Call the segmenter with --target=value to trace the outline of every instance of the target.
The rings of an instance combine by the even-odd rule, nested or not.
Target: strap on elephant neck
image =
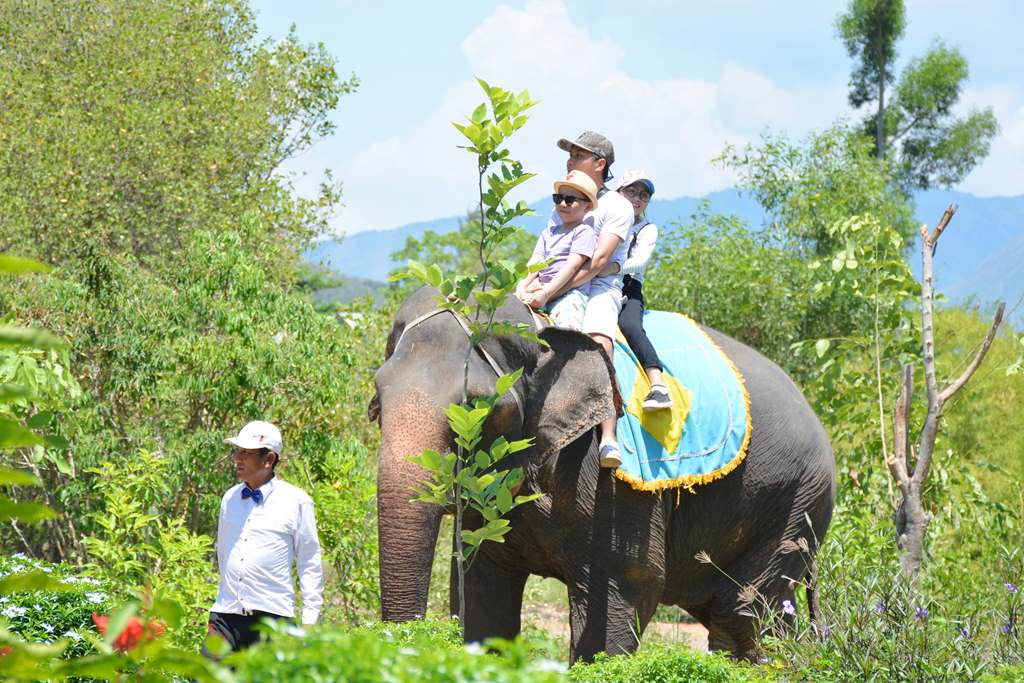
[[[461,314],[449,309],[439,308],[417,317],[406,325],[395,344],[394,348],[396,351],[406,333],[418,325],[433,317],[442,313],[449,312],[454,316],[467,336],[472,340],[472,333],[467,322]],[[498,377],[504,374],[498,364],[493,357],[483,346],[478,344],[475,348],[481,355]],[[521,419],[525,420],[525,414],[522,400],[517,389],[514,385],[510,390],[510,392],[515,403]]]

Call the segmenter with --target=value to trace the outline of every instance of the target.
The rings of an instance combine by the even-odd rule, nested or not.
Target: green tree
[[[328,174],[317,197],[303,200],[292,193],[289,179],[276,172],[282,162],[308,148],[315,139],[330,134],[335,126],[328,117],[342,95],[354,91],[357,79],[341,80],[323,45],[303,46],[293,32],[277,43],[259,39],[253,13],[245,0],[117,0],[102,2],[0,2],[0,252],[16,246],[56,265],[82,253],[83,242],[105,250],[151,257],[155,264],[173,264],[168,256],[186,246],[194,229],[224,230],[236,225],[247,210],[258,209],[267,227],[252,246],[281,254],[280,268],[291,269],[296,251],[326,227],[326,219],[339,198],[340,187]]]
[[[850,0],[847,11],[836,19],[836,28],[854,64],[850,82],[849,102],[855,109],[874,102],[875,110],[865,121],[866,132],[875,138],[875,154],[877,158],[895,157],[901,183],[906,189],[953,185],[963,179],[988,153],[991,141],[999,130],[992,109],[974,110],[964,118],[956,118],[952,113],[968,75],[967,61],[959,51],[938,40],[923,57],[912,59],[894,84],[894,65],[897,55],[896,46],[906,27],[904,0]],[[894,87],[895,91],[887,104],[886,96]]]
[[[402,249],[391,254],[392,261],[402,264],[409,260],[438,265],[446,273],[476,274],[481,271],[479,248],[480,236],[479,211],[471,211],[459,222],[458,229],[443,234],[428,229],[420,239],[410,235]],[[494,246],[494,259],[517,262],[529,260],[536,241],[534,236],[522,230],[518,230]]]

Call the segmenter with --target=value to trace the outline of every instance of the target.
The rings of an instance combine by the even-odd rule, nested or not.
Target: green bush
[[[496,645],[501,654],[490,654],[478,646],[461,646],[456,622],[423,621],[404,624],[382,624],[348,631],[321,627],[305,630],[288,625],[269,624],[271,639],[224,661],[233,665],[239,678],[252,683],[293,680],[314,680],[324,683],[408,683],[428,681],[443,683],[468,683],[472,681],[489,681],[495,683],[544,683],[564,680],[564,665],[548,660],[532,660],[522,643],[504,643]]]
[[[712,683],[734,683],[772,680],[766,672],[746,665],[739,664],[722,654],[708,655],[697,653],[685,647],[658,646],[644,647],[631,657],[610,657],[601,653],[591,665],[577,664],[569,671],[569,680],[579,683],[646,683],[650,682],[669,683],[707,682]]]
[[[0,595],[0,624],[4,624],[13,633],[30,642],[49,643],[63,638],[71,641],[64,653],[63,657],[81,656],[95,651],[82,634],[86,631],[98,635],[91,617],[93,613],[107,613],[111,606],[111,592],[107,584],[95,578],[79,576],[76,568],[27,558],[23,553],[10,556],[0,556],[0,578],[16,573],[41,571],[62,582],[69,588],[65,591],[45,591],[37,590]]]

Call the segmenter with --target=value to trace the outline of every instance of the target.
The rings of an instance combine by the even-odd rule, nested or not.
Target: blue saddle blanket
[[[644,318],[644,327],[664,366],[664,379],[673,400],[673,408],[644,412],[641,404],[652,386],[626,341],[620,334],[614,345],[614,364],[626,414],[617,422],[617,436],[623,462],[614,475],[639,490],[650,491],[691,487],[719,479],[735,469],[745,457],[750,434],[749,397],[742,376],[728,357],[694,321],[681,314],[648,310]]]

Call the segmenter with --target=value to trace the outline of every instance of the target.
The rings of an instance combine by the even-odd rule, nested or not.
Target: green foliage
[[[906,25],[905,8],[902,0],[851,0],[847,12],[837,19],[837,28],[850,56],[856,61],[851,75],[849,101],[856,109],[867,103],[877,102],[877,110],[865,120],[865,132],[876,140],[876,156],[893,158],[897,163],[899,182],[906,190],[936,186],[950,187],[961,181],[989,152],[990,144],[998,131],[998,124],[990,107],[981,111],[973,110],[964,118],[955,118],[954,110],[968,76],[967,62],[960,52],[938,40],[923,57],[911,59],[893,87],[893,66],[896,56],[896,43],[903,35]],[[885,102],[886,91],[893,92]]]
[[[78,257],[91,242],[109,251],[147,256],[157,265],[171,265],[166,256],[185,246],[196,228],[218,232],[236,225],[245,212],[258,207],[268,229],[252,237],[248,245],[275,254],[280,267],[287,268],[299,248],[326,228],[326,220],[339,198],[339,186],[328,174],[317,197],[306,200],[292,195],[290,180],[274,171],[335,128],[329,117],[341,95],[355,91],[357,79],[341,80],[323,45],[303,46],[293,32],[278,42],[258,38],[254,15],[244,0],[119,1],[108,3],[5,3],[0,8],[0,93],[4,102],[0,121],[0,251],[17,246],[54,264]]]
[[[448,508],[453,505],[464,506],[477,512],[482,517],[483,525],[473,530],[462,529],[461,536],[464,558],[469,561],[485,541],[504,542],[504,537],[511,529],[505,515],[517,506],[539,498],[542,494],[514,496],[525,476],[521,467],[501,470],[495,469],[506,456],[528,448],[532,443],[532,438],[510,442],[500,435],[487,450],[478,448],[486,420],[501,397],[508,392],[521,375],[521,369],[498,378],[496,395],[475,400],[472,408],[456,404],[449,404],[446,414],[460,452],[465,454],[462,466],[457,468],[458,456],[453,453],[443,455],[430,449],[408,459],[430,473],[430,478],[420,488],[416,500]],[[461,489],[461,500],[456,498]]]
[[[693,682],[734,683],[774,680],[770,676],[754,668],[736,663],[723,654],[708,655],[696,653],[686,648],[660,645],[643,648],[631,657],[610,657],[606,654],[599,654],[593,664],[576,664],[569,671],[568,680],[578,683],[645,683],[651,681],[662,683],[688,683]]]
[[[110,589],[97,579],[79,576],[75,568],[31,559],[19,554],[11,557],[0,557],[0,576],[9,581],[13,577],[41,573],[50,581],[58,582],[45,590],[0,590],[0,612],[9,632],[28,642],[47,643],[63,638],[70,642],[62,657],[81,656],[95,651],[90,642],[81,634],[96,631],[90,616],[95,612],[106,613],[111,607]]]
[[[691,223],[677,226],[663,237],[644,284],[645,299],[652,309],[681,311],[703,324],[713,327],[750,344],[772,358],[785,363],[793,340],[802,337],[801,325],[807,309],[806,297],[793,295],[809,288],[811,274],[797,254],[780,246],[768,231],[752,231],[734,217],[709,214],[706,203],[691,217]]]
[[[837,31],[847,50],[848,54],[855,62],[850,81],[849,102],[855,109],[867,103],[877,101],[879,89],[893,80],[893,67],[896,57],[896,43],[903,36],[906,26],[904,0],[850,0],[847,12],[839,16],[836,21]]]
[[[141,451],[135,459],[118,462],[108,462],[89,471],[98,475],[97,495],[102,501],[102,508],[91,514],[98,532],[84,539],[90,562],[90,573],[103,579],[107,585],[121,587],[117,599],[128,599],[140,587],[145,586],[158,594],[172,595],[188,608],[182,619],[182,628],[170,634],[175,642],[185,647],[197,648],[206,636],[207,615],[216,595],[217,577],[210,560],[214,540],[208,536],[189,532],[181,518],[168,517],[161,513],[160,501],[171,494],[170,462],[157,454]]]
[[[320,620],[352,621],[376,614],[379,593],[378,578],[378,545],[375,510],[376,487],[374,478],[367,476],[368,465],[373,462],[374,454],[366,444],[356,437],[349,437],[340,443],[332,444],[321,459],[314,462],[310,473],[317,484],[311,492],[318,522],[318,534],[326,561],[333,569],[333,579],[325,584],[325,610]]]
[[[325,628],[300,629],[278,623],[267,625],[272,640],[253,647],[243,656],[234,656],[225,661],[235,666],[238,679],[252,682],[309,679],[325,682],[368,683],[379,682],[398,683],[428,681],[443,683],[468,683],[472,681],[539,683],[563,681],[563,666],[546,660],[532,660],[522,644],[495,643],[501,654],[488,654],[479,646],[463,647],[457,626],[452,622],[427,622],[402,624],[381,624],[374,627],[344,631]]]
[[[442,234],[427,230],[421,239],[410,236],[401,250],[395,252],[390,255],[392,262],[403,263],[410,260],[437,265],[446,273],[460,273],[475,274],[480,272],[479,239],[481,231],[478,212],[470,212],[466,219],[460,220],[458,230]],[[508,261],[514,263],[526,262],[531,256],[535,240],[529,233],[519,230],[508,235],[506,239],[495,246],[492,256],[495,261]]]

